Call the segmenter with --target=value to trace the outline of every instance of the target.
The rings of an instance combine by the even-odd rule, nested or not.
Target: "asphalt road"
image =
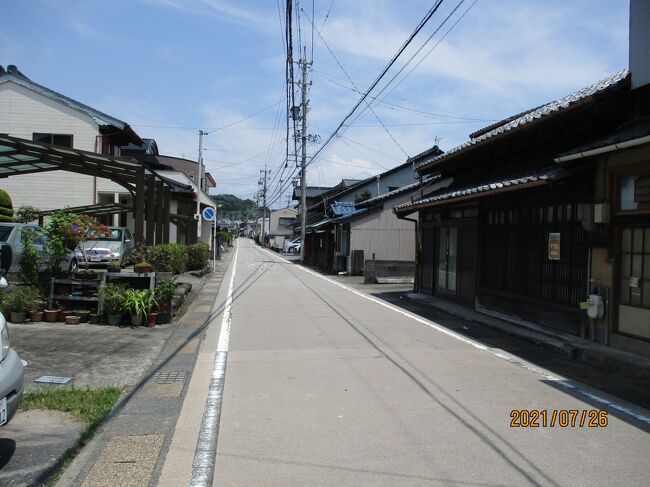
[[[501,349],[463,337],[434,322],[420,318],[288,262],[240,238],[229,337],[213,485],[647,485],[650,444],[650,412],[547,371]],[[511,427],[512,410],[542,410],[537,427]],[[209,377],[219,360],[198,360],[194,375]],[[178,421],[185,438],[193,430],[200,441],[204,430]],[[206,404],[204,397],[187,395],[188,408]],[[178,458],[172,444],[167,458]],[[207,342],[216,340],[216,333],[208,331]],[[202,422],[195,413],[185,421]],[[211,349],[218,357],[220,348],[211,343]],[[530,421],[525,413],[518,418],[525,424]],[[220,328],[221,321],[214,321],[213,328]]]

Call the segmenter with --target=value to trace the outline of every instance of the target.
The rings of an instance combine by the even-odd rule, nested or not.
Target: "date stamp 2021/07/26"
[[[608,425],[607,410],[552,409],[554,410],[539,409],[516,409],[510,411],[510,427],[517,428],[559,427],[564,428],[588,427],[591,428],[602,428]]]

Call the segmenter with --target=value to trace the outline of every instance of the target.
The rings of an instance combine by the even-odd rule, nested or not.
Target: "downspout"
[[[93,199],[93,204],[97,204],[97,189],[98,185],[97,176],[93,176],[93,194],[92,201]],[[99,149],[99,137],[103,137],[101,136],[103,135],[99,134],[95,136],[95,153],[100,153],[98,149]]]

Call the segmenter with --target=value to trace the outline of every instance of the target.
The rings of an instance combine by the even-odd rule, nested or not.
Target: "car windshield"
[[[9,225],[0,225],[0,241],[7,241],[14,227]]]
[[[122,229],[117,229],[110,228],[107,233],[93,234],[90,236],[90,240],[113,241],[117,241],[117,242],[121,241],[122,237]]]

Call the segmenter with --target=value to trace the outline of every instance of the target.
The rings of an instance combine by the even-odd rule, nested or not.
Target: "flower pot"
[[[10,311],[10,318],[11,322],[16,323],[22,323],[25,321],[27,313],[23,311]]]
[[[58,313],[58,321],[61,322],[65,323],[65,320],[67,316],[72,314],[72,312],[68,310],[60,310]]]
[[[134,326],[141,326],[143,321],[143,317],[144,316],[131,314],[131,325]]]
[[[143,266],[138,265],[134,266],[134,271],[138,273],[149,273],[151,270],[151,266]]]
[[[149,312],[147,316],[147,326],[151,328],[156,326],[155,325],[157,324],[158,312]]]
[[[166,324],[170,323],[171,319],[171,315],[168,311],[162,312],[161,310],[158,314],[157,320],[157,324]]]
[[[118,326],[121,324],[121,320],[122,316],[121,314],[110,314],[110,312],[107,316],[107,321],[109,325],[114,326]]]
[[[70,314],[65,317],[65,323],[71,325],[78,325],[80,322],[80,317],[75,315]]]
[[[39,311],[32,311],[30,314],[30,320],[33,322],[39,322],[43,320],[43,312]]]
[[[169,304],[165,302],[161,303],[158,303],[158,309],[160,313],[164,313],[168,312],[169,308]]]
[[[80,319],[80,323],[87,323],[89,319],[90,312],[84,312],[86,311],[82,312],[79,312],[75,313]]]
[[[45,317],[45,321],[52,323],[56,322],[57,321],[60,310],[55,310],[45,309],[44,312]]]

